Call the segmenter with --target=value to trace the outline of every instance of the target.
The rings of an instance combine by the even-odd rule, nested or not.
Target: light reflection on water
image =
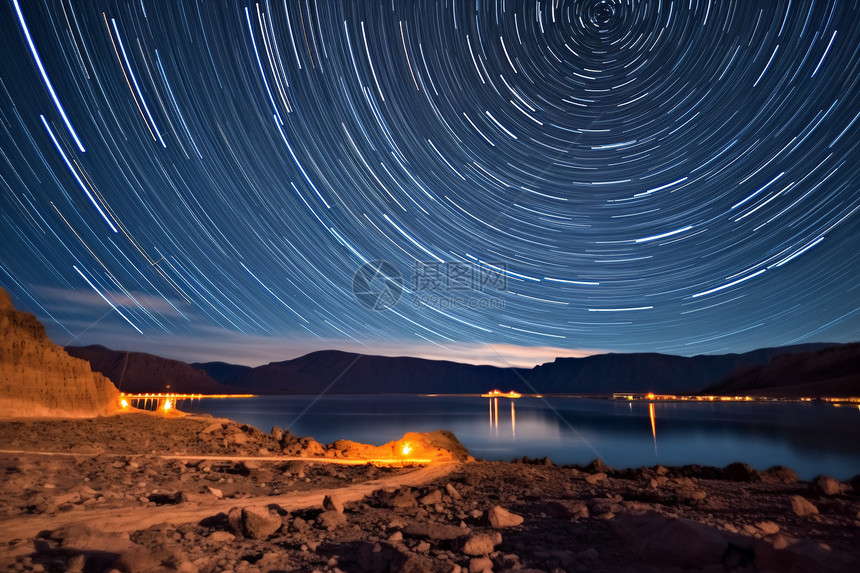
[[[565,398],[509,398],[326,395],[312,404],[314,396],[264,396],[246,399],[202,400],[188,410],[230,418],[268,431],[275,425],[303,436],[312,436],[324,444],[343,438],[378,445],[401,437],[406,431],[452,430],[475,457],[504,461],[523,456],[537,457],[548,456],[555,462],[584,464],[599,456],[608,464],[617,468],[645,466],[695,464],[721,466],[740,460],[762,470],[777,464],[792,467],[805,480],[824,473],[844,480],[860,473],[860,412],[853,408],[837,408],[825,403],[657,403]]]

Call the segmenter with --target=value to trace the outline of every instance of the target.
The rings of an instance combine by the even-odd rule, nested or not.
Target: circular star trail
[[[134,2],[10,1],[2,3],[0,175],[3,239],[0,248],[0,282],[45,322],[57,342],[161,349],[167,354],[188,340],[271,340],[309,347],[398,348],[407,354],[479,344],[704,354],[820,340],[854,341],[860,333],[857,249],[860,220],[860,3],[853,1],[584,0],[468,2]],[[352,291],[355,272],[370,262],[399,271],[400,297],[379,305],[361,305]],[[376,271],[364,277],[368,294],[384,294],[392,278]]]

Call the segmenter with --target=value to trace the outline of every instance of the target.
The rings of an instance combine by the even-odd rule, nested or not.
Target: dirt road
[[[229,499],[215,500],[200,504],[182,504],[143,508],[135,507],[84,510],[52,515],[26,515],[0,521],[0,544],[8,544],[11,540],[33,538],[42,531],[56,529],[64,526],[83,525],[95,526],[102,531],[127,532],[143,529],[158,524],[179,524],[198,521],[240,505],[277,505],[288,511],[322,506],[323,498],[328,494],[344,503],[359,500],[378,489],[415,486],[443,477],[453,471],[460,464],[454,463],[437,463],[425,466],[410,472],[342,487],[290,493],[275,496],[253,497],[237,500]],[[284,460],[298,460],[310,463],[342,463],[351,461],[345,460],[274,457],[222,456],[163,456],[167,458],[204,458],[225,461],[263,460],[271,459]],[[34,455],[39,452],[27,452]]]

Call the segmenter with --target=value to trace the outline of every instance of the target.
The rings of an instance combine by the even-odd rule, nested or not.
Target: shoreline
[[[514,397],[503,394],[496,396],[479,393],[415,393],[393,392],[364,393],[360,392],[345,393],[340,392],[327,392],[325,396],[398,397],[426,397],[503,399],[540,398],[590,399],[601,400],[611,400],[625,402],[667,402],[735,403],[740,402],[767,403],[822,403],[860,405],[860,396],[805,396],[739,395],[667,394],[653,394],[621,392],[605,393],[519,393]],[[239,399],[281,396],[295,396],[299,397],[318,396],[320,393],[307,393],[293,392],[246,394],[248,393],[223,394],[147,392],[130,394],[136,400],[167,398],[177,397],[181,400],[220,399]]]
[[[827,478],[802,483],[788,467],[759,472],[741,463],[722,468],[698,466],[612,469],[597,460],[585,466],[557,466],[545,458],[495,462],[475,461],[401,468],[334,464],[339,458],[282,455],[285,443],[316,450],[309,439],[266,433],[248,425],[208,416],[136,413],[87,419],[0,420],[1,448],[0,461],[6,480],[0,488],[0,567],[21,571],[105,570],[261,573],[265,571],[425,571],[445,573],[470,571],[669,571],[682,568],[713,571],[798,570],[841,571],[859,564],[860,483],[846,484]],[[33,444],[61,455],[27,452]]]

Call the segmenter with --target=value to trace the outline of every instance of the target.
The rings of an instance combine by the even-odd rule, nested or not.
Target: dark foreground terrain
[[[266,572],[270,571],[477,572],[741,571],[838,572],[860,570],[860,501],[851,486],[825,477],[805,484],[787,467],[758,472],[738,463],[726,468],[686,467],[615,471],[596,461],[586,467],[556,467],[548,460],[434,463],[419,468],[340,464],[356,444],[326,446],[276,430],[271,435],[225,420],[202,417],[166,418],[142,413],[84,420],[0,421],[0,569],[14,571],[97,571]]]

